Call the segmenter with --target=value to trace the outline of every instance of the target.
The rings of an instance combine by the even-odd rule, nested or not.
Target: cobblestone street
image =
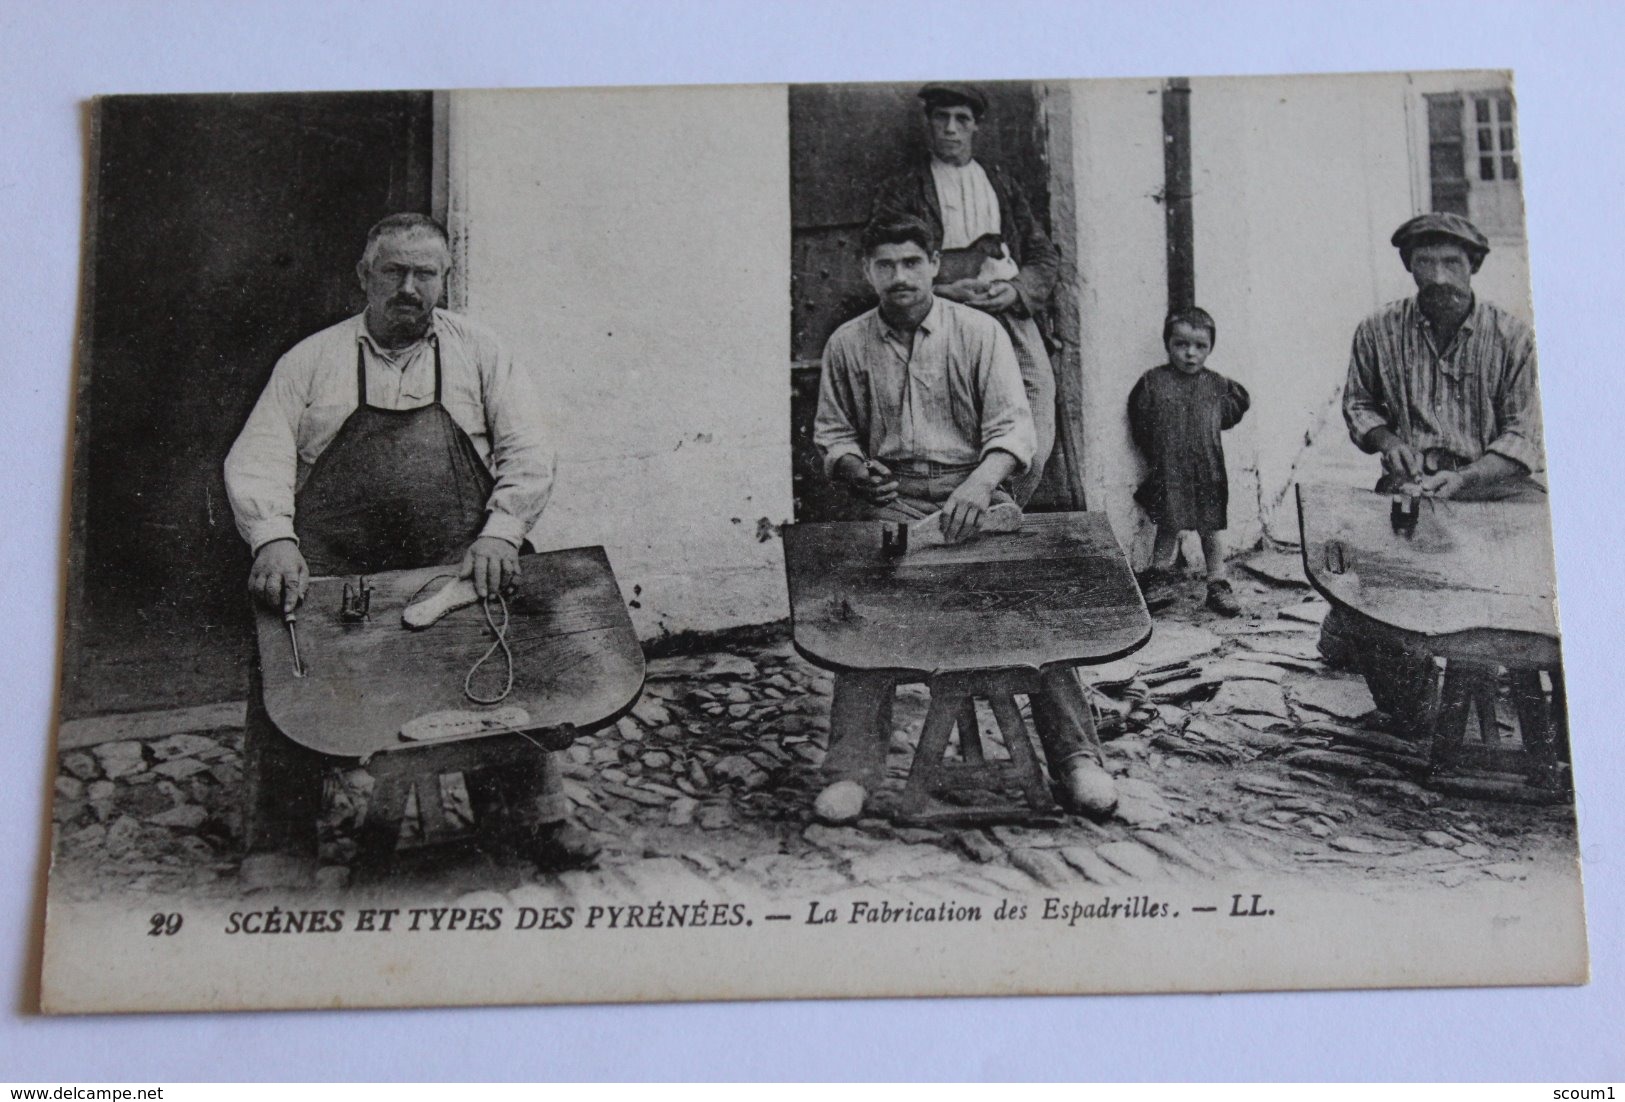
[[[1149,884],[1288,872],[1301,881],[1355,877],[1453,886],[1484,878],[1522,880],[1536,863],[1571,861],[1576,843],[1570,807],[1474,798],[1487,787],[1517,790],[1505,773],[1519,754],[1515,723],[1503,703],[1502,745],[1480,752],[1489,769],[1459,783],[1422,787],[1420,748],[1360,723],[1373,706],[1360,678],[1324,667],[1315,643],[1326,605],[1297,580],[1294,556],[1263,551],[1235,572],[1246,615],[1225,621],[1202,608],[1202,584],[1191,578],[1170,607],[1158,611],[1152,643],[1131,658],[1087,671],[1121,805],[1102,825],[1073,817],[1035,826],[941,829],[901,827],[875,817],[838,829],[812,822],[833,680],[795,655],[781,626],[716,652],[653,659],[640,703],[617,726],[581,738],[567,751],[566,790],[578,820],[604,847],[597,869],[545,876],[494,841],[418,846],[410,807],[392,890],[448,900],[501,893],[517,904],[540,906],[581,898],[637,900],[675,891],[721,899],[736,895],[831,893],[862,886],[906,887],[910,898],[974,900],[1048,888]],[[230,728],[145,739],[116,738],[61,754],[56,806],[58,883],[73,898],[174,893],[225,899],[256,886],[239,880],[237,849],[241,730]],[[364,773],[329,777],[317,892],[348,886],[351,830],[365,812]],[[889,771],[900,785],[925,711],[924,686],[901,687]],[[456,777],[441,779],[453,819],[468,820],[466,794]],[[984,710],[983,739],[998,744],[996,728]]]

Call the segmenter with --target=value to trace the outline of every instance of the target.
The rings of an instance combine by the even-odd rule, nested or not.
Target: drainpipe
[[[1195,305],[1194,233],[1193,228],[1190,111],[1190,86],[1187,78],[1177,77],[1165,81],[1161,95],[1164,155],[1164,194],[1168,307],[1170,311]]]

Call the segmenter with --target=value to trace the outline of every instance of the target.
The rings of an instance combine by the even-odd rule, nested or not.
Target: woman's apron
[[[442,404],[441,356],[438,340],[431,338],[434,356],[434,395],[429,405],[406,410],[384,409],[368,404],[364,352],[358,341],[356,359],[358,405],[316,462],[295,498],[295,530],[312,575],[362,574],[457,563],[483,526],[494,481],[468,436]]]

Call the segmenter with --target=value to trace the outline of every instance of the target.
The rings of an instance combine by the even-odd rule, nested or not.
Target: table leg
[[[1004,690],[990,695],[989,702],[1001,729],[1009,756],[1028,804],[1035,811],[1049,810],[1051,803],[1026,725],[1012,695]]]
[[[1553,675],[1550,704],[1541,682],[1540,670],[1518,670],[1511,673],[1512,696],[1517,710],[1520,733],[1530,765],[1529,774],[1531,782],[1542,787],[1563,788],[1555,719],[1560,713],[1560,677]]]
[[[1446,666],[1432,727],[1432,741],[1430,751],[1431,769],[1436,772],[1449,768],[1453,763],[1465,739],[1467,721],[1472,699],[1472,684],[1470,671],[1457,662],[1449,662]]]
[[[912,815],[924,810],[933,795],[941,786],[944,758],[950,737],[963,706],[971,701],[965,688],[957,679],[937,678],[930,685],[930,701],[916,752],[899,806],[903,814]]]
[[[968,763],[978,765],[985,763],[985,756],[974,697],[967,696],[962,703],[957,721],[961,758]]]
[[[1570,749],[1565,682],[1562,666],[1558,665],[1547,671],[1551,687],[1550,691],[1551,727],[1555,756],[1562,762],[1566,763],[1570,761]]]
[[[364,818],[356,833],[356,865],[359,872],[375,873],[391,864],[399,839],[401,824],[411,787],[409,776],[386,765],[383,769],[373,769],[374,785]]]
[[[506,826],[510,816],[504,800],[495,770],[485,769],[468,769],[463,774],[477,828],[483,830],[499,823]]]
[[[1498,679],[1494,671],[1476,671],[1474,679],[1473,694],[1474,707],[1477,714],[1481,740],[1487,749],[1498,746],[1501,741],[1498,712]]]
[[[424,841],[429,842],[445,836],[449,832],[444,810],[440,776],[437,772],[430,771],[418,775],[414,783],[420,825]]]

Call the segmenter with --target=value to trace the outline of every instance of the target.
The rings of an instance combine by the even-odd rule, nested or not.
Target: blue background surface
[[[397,4],[0,2],[0,334],[0,699],[6,761],[0,790],[0,1080],[55,1082],[238,1079],[376,1079],[818,1078],[1619,1080],[1625,1072],[1625,1004],[1620,941],[1623,801],[1609,795],[1625,781],[1613,659],[1622,649],[1621,438],[1625,384],[1620,352],[1622,148],[1621,8],[1604,4],[930,3],[401,3]],[[78,276],[85,99],[99,93],[876,80],[1250,74],[1449,68],[1516,69],[1594,978],[1588,988],[998,1000],[939,1000],[44,1019],[30,1013],[43,873],[49,727],[56,682],[69,382]]]

